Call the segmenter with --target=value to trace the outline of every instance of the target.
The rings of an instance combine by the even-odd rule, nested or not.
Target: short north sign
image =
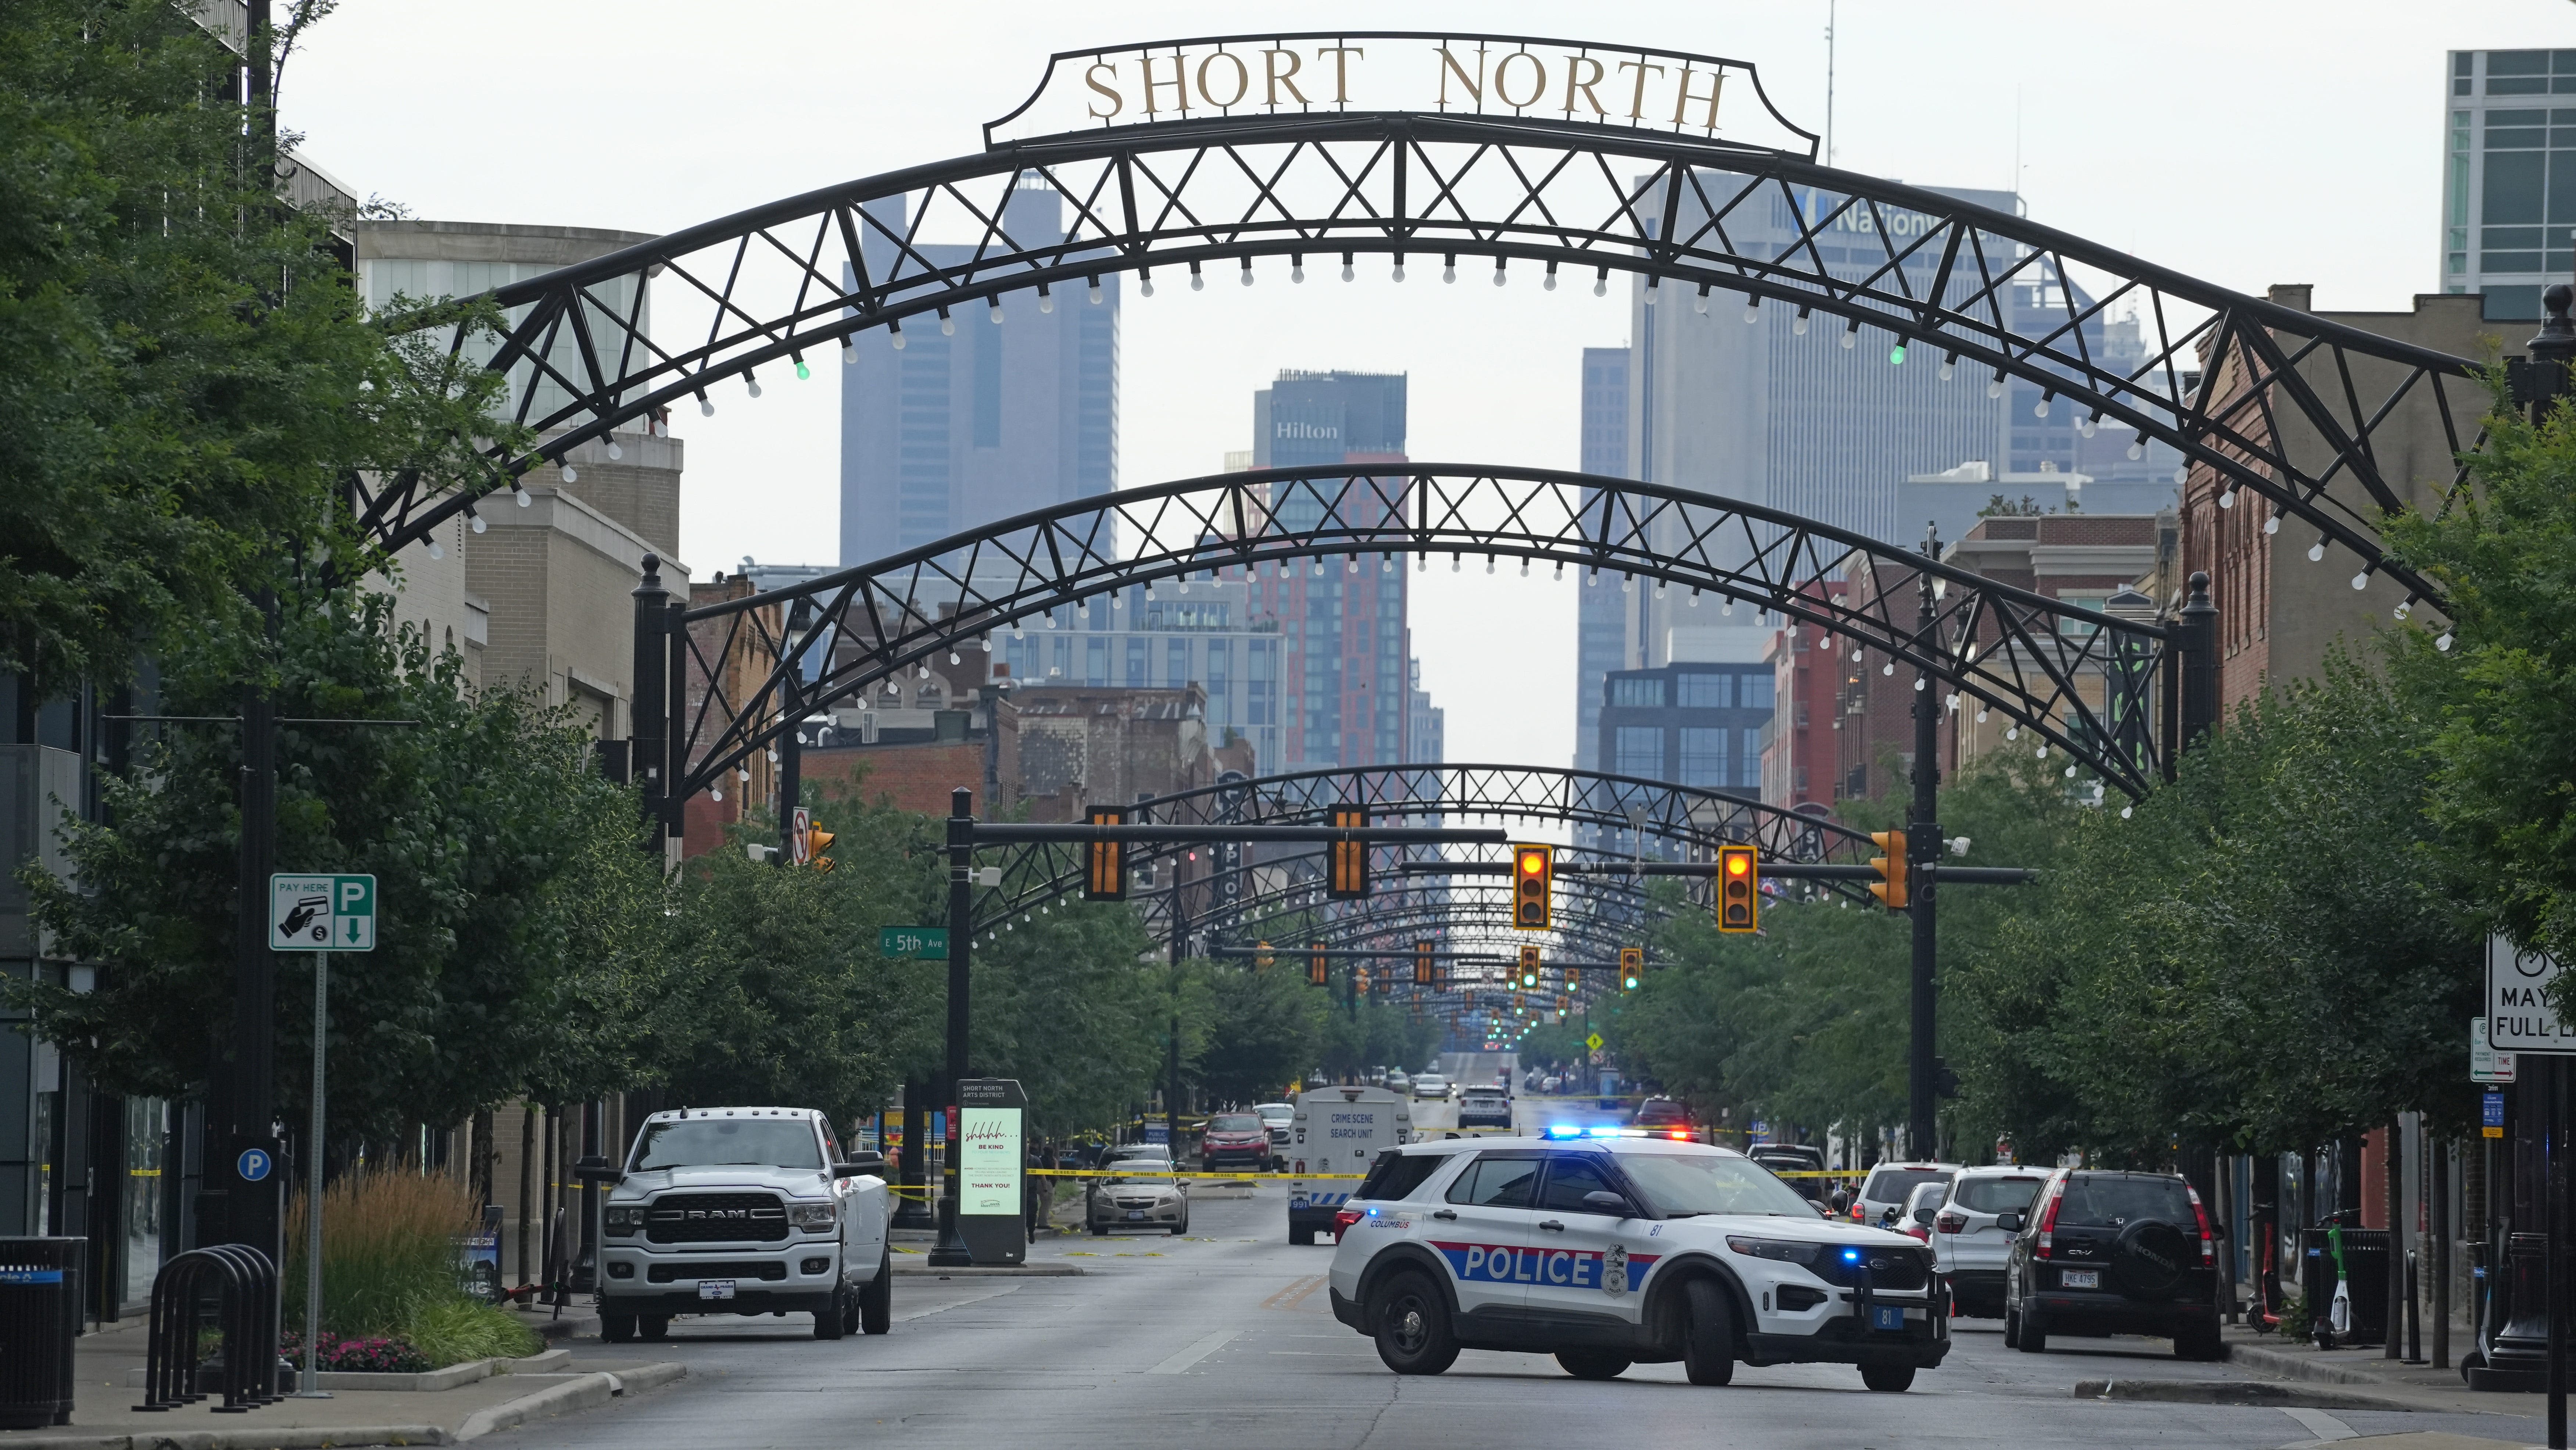
[[[2518,951],[2500,935],[2488,936],[2486,1017],[2488,1046],[2496,1052],[2559,1054],[2576,1053],[2576,1033],[2561,1023],[2554,1007],[2546,1000],[2546,989],[2564,968],[2546,953]]]
[[[1769,102],[1750,63],[1710,55],[1529,37],[1416,32],[1316,33],[1190,39],[1057,53],[1035,92],[1016,111],[986,126],[987,146],[1088,129],[1257,116],[1400,112],[1524,118],[1659,131],[1814,157],[1817,137],[1789,123]]]

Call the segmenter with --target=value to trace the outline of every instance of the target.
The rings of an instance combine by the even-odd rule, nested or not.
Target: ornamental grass
[[[473,1196],[463,1180],[444,1174],[424,1174],[398,1169],[352,1171],[326,1187],[323,1195],[322,1308],[323,1342],[391,1340],[416,1353],[432,1368],[476,1358],[527,1355],[541,1347],[536,1336],[506,1313],[470,1298],[460,1274],[460,1241],[478,1221]],[[299,1338],[305,1314],[306,1200],[299,1197],[289,1206],[282,1280],[285,1326]]]

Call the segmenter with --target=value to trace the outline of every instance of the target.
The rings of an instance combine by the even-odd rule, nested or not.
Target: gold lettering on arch
[[[1160,113],[1154,101],[1157,86],[1168,86],[1175,91],[1177,104],[1174,108],[1185,115],[1190,109],[1188,98],[1188,79],[1185,59],[1177,53],[1169,58],[1173,67],[1172,78],[1158,81],[1153,74],[1157,57],[1147,53],[1139,59],[1143,77],[1145,114],[1150,117]]]
[[[1449,78],[1453,73],[1462,88],[1481,109],[1485,73],[1486,50],[1480,45],[1475,53],[1477,62],[1475,75],[1471,78],[1450,49],[1445,44],[1438,49],[1441,63],[1439,102],[1445,107],[1449,102]]]
[[[1311,104],[1292,79],[1302,66],[1302,58],[1294,50],[1272,49],[1263,52],[1265,76],[1266,104],[1275,107],[1279,104],[1279,90],[1284,87],[1299,105]],[[1279,69],[1279,61],[1283,57],[1286,62],[1286,70]]]
[[[1712,133],[1718,128],[1718,108],[1724,75],[1723,69],[1705,73],[1711,81],[1709,92],[1703,97],[1691,94],[1691,80],[1695,72],[1686,63],[1680,76],[1676,104],[1672,119],[1674,126],[1690,124],[1686,121],[1687,108],[1694,102],[1704,102],[1706,109],[1705,131]]]
[[[1107,71],[1111,79],[1116,79],[1117,69],[1114,63],[1095,62],[1085,70],[1085,84],[1092,90],[1108,98],[1111,109],[1102,112],[1095,102],[1087,107],[1088,114],[1095,118],[1106,120],[1115,117],[1123,108],[1123,99],[1117,90],[1100,82],[1099,72]]]
[[[1594,87],[1604,79],[1605,70],[1598,60],[1588,56],[1576,55],[1567,57],[1566,87],[1563,111],[1570,116],[1574,113],[1576,93],[1580,92],[1596,116],[1606,116],[1607,112],[1594,93]]]
[[[1220,51],[1203,58],[1196,70],[1196,78],[1202,99],[1212,106],[1222,109],[1231,107],[1241,102],[1248,93],[1250,82],[1249,70],[1240,57],[1230,52]],[[1232,96],[1222,101],[1214,96],[1208,84],[1208,73],[1211,66],[1219,60],[1230,62],[1235,69],[1237,83]]]
[[[1347,84],[1347,74],[1349,59],[1353,57],[1365,58],[1365,48],[1350,46],[1318,47],[1317,56],[1332,55],[1335,59],[1335,104],[1348,103]]]
[[[1664,73],[1666,67],[1650,65],[1641,60],[1633,62],[1620,62],[1616,68],[1623,71],[1633,69],[1638,72],[1631,106],[1627,113],[1628,118],[1633,121],[1643,120],[1643,98],[1649,72],[1658,76]]]
[[[1547,80],[1545,63],[1528,51],[1514,51],[1497,63],[1492,73],[1491,82],[1497,99],[1517,111],[1534,103],[1546,92]],[[1507,89],[1510,67],[1516,61],[1528,61],[1533,69],[1534,75],[1527,97],[1515,100]]]

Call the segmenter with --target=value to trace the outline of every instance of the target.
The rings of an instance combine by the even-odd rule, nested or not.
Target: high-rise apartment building
[[[1677,288],[1657,300],[1633,282],[1628,443],[1632,477],[1770,506],[1907,547],[1937,520],[1945,539],[1962,536],[1995,494],[2047,493],[2039,506],[2143,513],[2172,504],[2178,457],[2158,443],[2129,459],[2130,430],[2102,427],[2083,437],[2084,413],[2035,382],[1983,373],[1963,362],[1945,379],[1939,352],[1919,346],[1900,358],[1887,335],[1773,301],[1748,310],[1739,296],[1717,296],[1703,313]],[[1936,225],[1936,218],[1896,209],[1836,211],[1841,197],[1811,190],[1740,207],[1729,216],[1729,239],[1755,256],[1781,252],[1823,217],[1814,251],[1832,275],[1858,282]],[[1676,589],[1660,602],[1634,587],[1620,589],[1626,668],[1654,667],[1676,660],[1754,664],[1764,660],[1775,619]],[[2025,266],[2017,243],[1990,237],[1982,268],[1953,264],[1953,292],[1967,292],[1972,276],[2022,270],[2003,298],[2022,331],[2042,331],[2090,308],[2093,300],[2046,265]],[[2134,320],[2091,316],[2081,325],[2089,355],[2117,366],[2146,360]],[[1934,244],[1907,257],[1902,269],[1917,294],[1928,292],[1945,249]],[[2014,213],[2020,199],[2008,192],[1935,188],[1947,196]]]
[[[2484,317],[2502,320],[2538,319],[2541,291],[2549,282],[2569,279],[2572,239],[2576,239],[2576,49],[2562,50],[2455,51],[2448,54],[2442,211],[2441,290],[2450,293],[2484,293]]]
[[[1238,577],[1161,582],[1150,593],[1140,585],[1036,615],[994,634],[993,674],[1021,687],[1068,687],[1184,690],[1192,684],[1203,688],[1206,735],[1213,748],[1238,735],[1252,745],[1258,774],[1279,770],[1279,680],[1283,653],[1279,619],[1255,615],[1248,582]]]
[[[1102,274],[1097,304],[1079,287],[1056,292],[1045,309],[1034,295],[1013,294],[1001,308],[960,307],[952,317],[912,319],[897,350],[890,335],[869,334],[843,369],[841,563],[866,562],[1026,511],[1108,492],[1116,486],[1119,275]],[[1026,184],[1014,192],[1001,220],[1012,238],[1034,244],[1063,239],[1062,200],[1052,189]],[[898,249],[872,227],[861,246],[873,276],[894,275]],[[972,260],[975,246],[930,242],[912,248],[932,265],[946,267]],[[900,236],[904,203],[896,198],[870,210]]]
[[[1576,769],[1600,769],[1598,730],[1603,680],[1609,672],[1628,667],[1625,607],[1631,596],[1607,593],[1596,587],[1578,591]],[[1582,352],[1580,469],[1588,474],[1628,478],[1630,348],[1586,348]]]
[[[1333,557],[1258,566],[1246,578],[1255,617],[1276,620],[1282,648],[1280,686],[1285,695],[1276,754],[1252,735],[1263,760],[1285,770],[1408,762],[1416,757],[1408,737],[1413,708],[1407,572],[1395,561]],[[1256,393],[1254,467],[1284,467],[1405,462],[1406,376],[1335,371],[1283,371],[1271,387]],[[1322,505],[1312,491],[1274,487],[1270,502],[1276,521],[1291,528],[1320,523]]]

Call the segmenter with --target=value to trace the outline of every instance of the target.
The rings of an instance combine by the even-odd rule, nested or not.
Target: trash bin
[[[2340,1229],[2345,1275],[2351,1307],[2351,1330],[2335,1336],[2338,1345],[2374,1345],[2387,1343],[2387,1295],[2390,1266],[2390,1235],[2386,1230]],[[2301,1231],[2303,1286],[2312,1320],[2327,1322],[2336,1282],[2336,1267],[2325,1228],[2312,1228]]]
[[[23,1429],[70,1424],[73,1400],[75,1339],[81,1325],[81,1271],[86,1240],[78,1237],[0,1238],[0,1429]]]

